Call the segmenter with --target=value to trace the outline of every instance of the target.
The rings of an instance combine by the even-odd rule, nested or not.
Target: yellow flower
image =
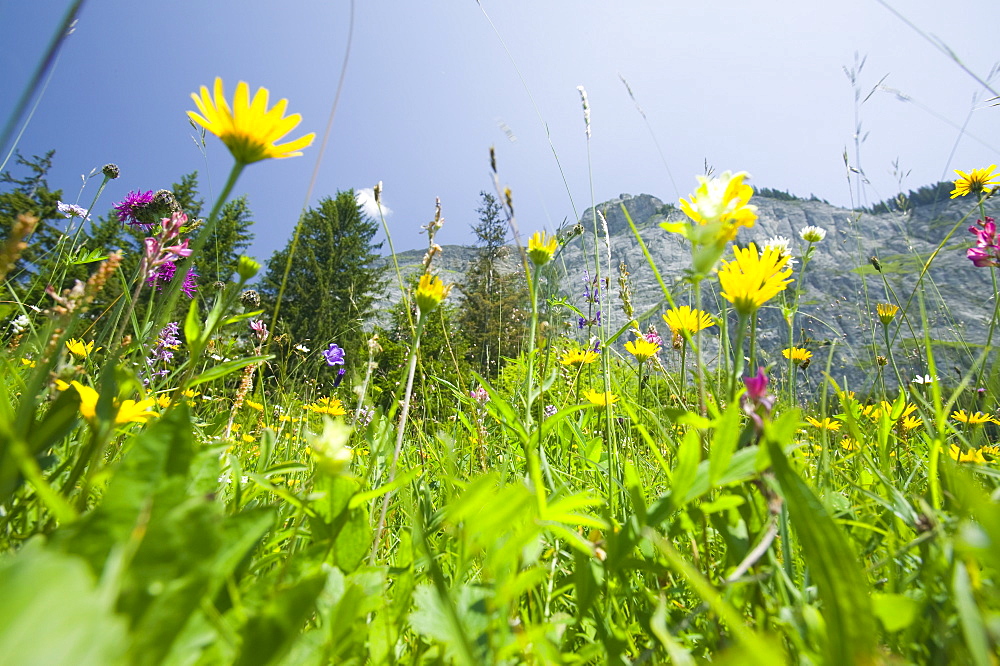
[[[899,307],[893,304],[880,304],[882,303],[876,305],[877,314],[879,319],[883,325],[887,325],[893,321],[899,311]]]
[[[856,451],[860,449],[860,446],[856,440],[850,437],[845,437],[841,440],[840,444],[842,448],[848,451]]]
[[[746,315],[753,313],[765,303],[785,289],[791,281],[792,268],[787,268],[788,256],[783,257],[777,248],[769,247],[759,254],[755,243],[750,243],[746,249],[734,248],[735,259],[724,263],[718,274],[720,284],[723,290],[721,295],[733,304],[734,308],[740,313]]]
[[[782,351],[784,357],[792,361],[797,365],[807,365],[813,355],[813,353],[803,348],[794,347],[790,348],[787,348]]]
[[[700,184],[688,201],[680,198],[680,209],[692,220],[701,226],[720,224],[716,241],[727,242],[735,239],[739,227],[752,227],[757,218],[755,206],[747,204],[753,193],[753,188],[742,182],[748,174],[744,172],[732,173],[727,171],[714,178],[697,176]]]
[[[314,403],[310,405],[306,405],[303,409],[321,414],[327,414],[333,416],[341,416],[346,414],[346,410],[342,407],[342,403],[337,397],[324,397],[319,399]]]
[[[905,416],[901,421],[902,428],[906,431],[912,430],[922,426],[924,422],[919,417],[909,416]]]
[[[262,412],[264,408],[262,404],[251,400],[244,400],[244,404],[254,410]]]
[[[160,395],[155,398],[156,405],[163,409],[167,409],[171,404],[171,398],[167,395]]]
[[[610,392],[600,392],[592,390],[586,390],[584,393],[584,397],[592,404],[596,406],[602,406],[613,405],[619,400],[618,396]]]
[[[536,232],[530,237],[528,245],[528,259],[537,266],[541,266],[549,262],[552,258],[558,246],[558,242],[555,236],[548,237],[545,231],[540,232]]]
[[[561,364],[576,367],[595,362],[599,357],[599,353],[589,350],[571,350],[564,353],[561,360]]]
[[[36,362],[33,360],[25,358],[20,358],[21,362],[23,366],[26,366],[32,368],[36,367]]]
[[[297,126],[301,120],[300,114],[284,115],[288,100],[282,99],[271,109],[267,110],[269,91],[261,87],[250,101],[248,84],[242,81],[238,83],[234,97],[232,110],[226,101],[221,78],[216,78],[214,86],[214,101],[206,86],[201,87],[200,94],[191,94],[199,113],[187,111],[190,120],[222,139],[238,163],[247,164],[270,158],[283,158],[301,155],[299,150],[310,145],[316,135],[312,133],[286,143],[277,143]]]
[[[667,325],[669,326],[674,334],[685,332],[692,334],[715,325],[714,321],[710,315],[702,310],[694,309],[688,306],[681,306],[669,310],[662,316]]]
[[[954,181],[955,187],[950,194],[952,199],[969,194],[979,194],[985,192],[989,186],[996,185],[1000,185],[1000,174],[991,173],[996,169],[996,165],[991,165],[987,168],[983,169],[974,169],[968,173],[957,170],[954,172],[960,176]]]
[[[821,421],[812,417],[807,416],[806,421],[815,428],[831,431],[839,431],[842,424],[827,417]]]
[[[256,441],[256,439],[253,435],[247,434],[243,434],[241,437],[242,441],[246,443],[252,443]]]
[[[954,420],[973,425],[978,425],[986,423],[991,423],[1000,424],[1000,421],[989,415],[979,412],[971,413],[967,414],[964,409],[962,410],[958,410],[952,413],[951,416]]]
[[[415,295],[415,300],[420,311],[425,314],[431,312],[441,303],[451,290],[452,285],[445,285],[439,277],[424,273],[421,277]]]
[[[74,355],[81,358],[87,358],[92,352],[101,350],[101,346],[95,350],[93,341],[86,343],[81,340],[71,339],[65,343],[67,349]]]
[[[987,463],[980,449],[976,449],[966,452],[962,452],[961,448],[956,444],[952,444],[949,451],[949,455],[955,460],[959,462],[971,462],[983,464]]]
[[[660,351],[660,346],[643,338],[642,337],[625,344],[625,349],[630,353],[641,363],[655,356]]]
[[[148,410],[156,403],[152,398],[140,401],[126,400],[119,405],[114,401],[115,413],[115,425],[133,422],[143,423],[148,419],[156,416],[156,413]],[[80,404],[79,409],[82,416],[87,420],[93,423],[97,420],[96,408],[100,397],[96,390],[73,380],[70,384],[75,388],[80,398]]]

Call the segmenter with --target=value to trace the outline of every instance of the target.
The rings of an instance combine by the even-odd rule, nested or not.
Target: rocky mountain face
[[[829,362],[831,378],[860,392],[869,392],[878,375],[877,356],[886,356],[884,337],[874,309],[877,303],[896,303],[908,314],[889,325],[894,357],[904,382],[929,372],[924,347],[925,334],[932,341],[938,372],[945,384],[956,385],[964,369],[971,366],[982,350],[995,305],[990,268],[976,268],[964,255],[975,239],[966,229],[980,217],[968,198],[917,207],[907,211],[874,215],[847,210],[814,200],[781,200],[756,196],[750,201],[758,207],[758,220],[752,228],[740,230],[737,243],[762,245],[775,235],[788,238],[797,262],[793,285],[803,290],[794,343],[813,351],[812,365],[800,374],[805,387],[818,385]],[[594,212],[588,209],[581,218],[583,233],[566,243],[555,262],[560,290],[581,310],[588,310],[583,300],[584,275],[595,276],[595,259],[599,260],[601,277],[610,279],[610,292],[603,297],[602,314],[614,332],[626,323],[618,293],[619,266],[626,264],[635,312],[643,329],[651,323],[663,334],[669,332],[660,315],[667,309],[663,293],[621,209],[627,209],[677,305],[690,303],[690,286],[683,280],[690,263],[690,249],[684,239],[661,228],[659,222],[684,219],[680,210],[648,194],[624,195],[596,206],[607,226],[598,215],[596,242]],[[784,362],[780,351],[788,346],[788,331],[776,299],[761,310],[758,328],[761,362]],[[437,268],[446,280],[459,283],[475,249],[448,245]],[[798,234],[807,224],[826,229],[826,239],[817,244],[803,279],[801,256],[807,245]],[[703,282],[703,308],[716,316],[722,311],[716,280]],[[421,250],[397,255],[405,275],[420,271]],[[570,334],[575,334],[575,317],[567,310],[564,318]],[[705,347],[708,357],[718,349],[710,331]],[[884,368],[887,385],[895,385],[895,373],[890,365]],[[1000,202],[988,202],[987,215],[1000,213]],[[571,226],[560,230],[560,237],[572,235]],[[929,269],[922,275],[925,264],[937,250]],[[511,267],[516,267],[517,253],[511,252]],[[870,258],[877,257],[880,272]]]

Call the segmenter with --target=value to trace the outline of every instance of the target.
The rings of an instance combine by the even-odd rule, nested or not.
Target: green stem
[[[425,312],[421,311],[418,318],[409,357],[407,379],[395,444],[387,485],[391,485],[395,481],[410,405],[420,340],[426,317]],[[372,543],[372,550],[369,557],[369,564],[374,565],[382,533],[384,529],[390,499],[393,493],[388,491],[383,497],[379,520],[377,525]]]

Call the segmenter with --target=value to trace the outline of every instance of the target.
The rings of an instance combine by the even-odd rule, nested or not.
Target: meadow
[[[691,260],[682,270],[649,264],[662,291],[662,308],[651,319],[632,310],[628,271],[611,274],[600,215],[565,233],[534,232],[514,249],[527,294],[522,348],[495,372],[472,369],[460,382],[429,364],[454,331],[437,318],[456,293],[437,272],[439,216],[427,225],[428,249],[418,281],[393,274],[404,335],[396,377],[377,391],[372,373],[384,351],[374,336],[366,345],[368,359],[347,359],[343,340],[278,341],[279,316],[252,291],[262,265],[244,256],[210,289],[195,289],[190,267],[203,256],[244,167],[273,169],[311,146],[312,134],[285,140],[299,120],[241,83],[230,99],[219,81],[194,96],[191,120],[231,150],[233,171],[207,216],[200,220],[168,196],[140,192],[114,205],[119,219],[142,238],[130,265],[117,251],[80,242],[90,207],[25,198],[5,229],[0,264],[6,291],[0,311],[0,655],[16,664],[693,663],[996,663],[1000,632],[1000,558],[998,368],[994,347],[1000,241],[987,207],[1000,184],[994,165],[958,172],[950,195],[968,208],[912,274],[911,292],[860,304],[879,349],[871,390],[850,390],[822,371],[820,354],[800,345],[800,284],[827,230],[805,225],[794,239],[745,240],[758,215],[746,173],[730,171],[700,175],[663,228],[684,238]],[[923,278],[943,251],[965,253],[969,271],[990,271],[994,292],[982,301],[989,324],[961,378],[940,378],[933,345],[925,335],[926,372],[914,378],[897,367],[899,326],[923,330]],[[578,242],[590,249],[585,296],[553,292],[562,250]],[[780,312],[788,344],[762,361],[757,323],[762,311]],[[497,200],[504,224],[517,229],[511,195],[493,163]],[[594,309],[623,311],[627,324],[614,330]],[[31,252],[43,226],[53,249],[44,257]],[[796,386],[808,366],[822,381]],[[107,165],[103,182],[118,177],[117,166]],[[346,362],[369,371],[344,375]],[[567,333],[565,311],[578,313]]]

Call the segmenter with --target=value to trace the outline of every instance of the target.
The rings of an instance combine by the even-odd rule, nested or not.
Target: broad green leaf
[[[274,354],[255,356],[232,360],[213,366],[191,380],[187,386],[193,387],[203,383],[216,380],[226,376],[249,365],[263,362],[274,358]]]
[[[919,602],[903,594],[883,593],[873,593],[872,598],[873,611],[885,630],[891,633],[903,630],[910,626],[918,616],[921,606]]]
[[[858,564],[858,558],[851,548],[846,537],[815,494],[790,466],[779,443],[768,437],[767,444],[775,475],[780,485],[788,510],[790,520],[798,535],[804,560],[809,567],[810,575],[817,583],[827,625],[826,651],[828,663],[835,664],[867,663],[874,660],[877,642],[871,601],[868,595],[868,582]]]

